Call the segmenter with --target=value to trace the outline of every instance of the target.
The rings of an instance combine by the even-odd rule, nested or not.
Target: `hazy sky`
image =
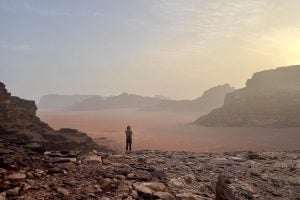
[[[300,0],[108,0],[33,0],[0,0],[0,81],[4,82],[13,94],[31,99],[36,99],[41,95],[50,93],[81,94],[118,94],[122,92],[135,93],[145,95],[154,95],[159,94],[178,99],[193,98],[201,95],[204,90],[215,85],[229,83],[236,87],[242,87],[253,72],[276,67],[300,63]]]

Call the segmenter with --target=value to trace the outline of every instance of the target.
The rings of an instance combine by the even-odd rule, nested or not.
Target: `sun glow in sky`
[[[40,95],[51,93],[72,94],[101,94],[106,95],[126,92],[152,96],[159,94],[177,99],[194,98],[200,96],[204,90],[216,85],[228,83],[236,87],[243,87],[245,82],[254,72],[275,67],[296,64],[300,64],[300,0],[253,0],[249,1],[233,0],[185,0],[162,0],[158,1],[138,0],[92,0],[88,1],[80,0],[52,0],[46,1],[28,0],[20,1],[0,0],[0,78],[15,95],[21,96],[32,99],[38,99]]]

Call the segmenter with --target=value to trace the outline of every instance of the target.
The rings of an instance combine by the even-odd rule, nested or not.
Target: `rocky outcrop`
[[[246,87],[226,95],[224,106],[214,110],[210,113],[197,119],[195,123],[200,125],[209,126],[252,126],[275,127],[300,127],[300,66],[290,66],[288,67],[283,67],[271,70],[255,73],[251,79],[247,81]]]
[[[7,91],[4,84],[0,82],[0,139],[4,139],[8,141],[17,141],[23,145],[28,145],[37,150],[40,149],[68,149],[87,150],[96,148],[100,148],[93,141],[93,140],[84,133],[71,129],[63,129],[56,131],[52,129],[49,125],[41,121],[36,115],[37,107],[33,101],[25,100],[18,97],[11,96]],[[37,146],[42,145],[42,148]]]
[[[44,123],[41,122],[36,116],[36,112],[37,108],[34,102],[35,101],[31,101],[20,99],[21,98],[11,96],[7,91],[4,84],[0,82],[0,127],[7,130],[14,129],[30,129],[37,128],[48,129],[52,129]]]

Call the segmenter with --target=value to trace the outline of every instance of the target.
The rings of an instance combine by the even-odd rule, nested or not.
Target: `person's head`
[[[131,130],[131,126],[129,124],[127,127],[127,130]]]

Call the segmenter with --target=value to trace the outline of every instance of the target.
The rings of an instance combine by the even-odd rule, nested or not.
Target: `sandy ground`
[[[300,149],[300,128],[271,129],[269,128],[212,128],[186,125],[197,118],[197,114],[176,113],[139,112],[132,110],[103,110],[105,111],[85,112],[87,111],[75,112],[49,111],[39,111],[38,114],[42,120],[48,123],[55,128],[71,127],[86,132],[100,144],[119,150],[123,150],[125,145],[125,136],[124,131],[127,125],[132,125],[134,133],[133,146],[136,150],[144,149],[174,150],[179,151],[212,152],[218,152],[242,150],[262,150],[271,151]]]

